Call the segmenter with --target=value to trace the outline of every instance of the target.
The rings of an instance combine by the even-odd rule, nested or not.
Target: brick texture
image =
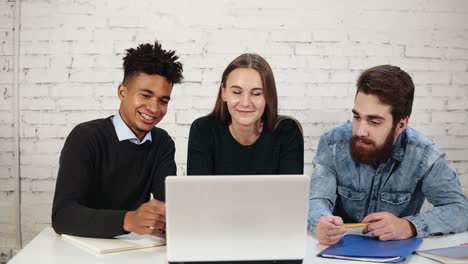
[[[168,114],[160,125],[173,136],[177,147],[176,159],[179,174],[185,174],[188,130],[194,119],[209,112],[213,106],[223,68],[234,58],[245,51],[262,54],[271,64],[276,78],[279,97],[280,113],[292,115],[303,124],[305,135],[305,174],[312,174],[311,160],[315,154],[319,137],[325,131],[350,119],[357,75],[364,69],[379,64],[395,64],[408,71],[416,84],[416,95],[411,125],[434,138],[460,177],[465,193],[468,193],[468,39],[468,2],[461,0],[430,0],[421,5],[418,1],[387,2],[383,1],[317,1],[301,0],[294,3],[276,0],[244,1],[158,1],[25,0],[21,2],[20,80],[21,211],[23,246],[41,230],[50,223],[50,211],[60,150],[69,131],[78,123],[114,114],[119,105],[115,90],[122,78],[121,59],[126,48],[157,39],[167,48],[176,50],[184,64],[185,83],[175,86]],[[13,204],[13,176],[11,168],[13,160],[12,98],[14,1],[0,0],[0,247],[15,247]]]
[[[0,248],[15,248],[17,244],[16,227],[16,212],[15,210],[17,193],[15,193],[15,181],[17,181],[13,171],[14,161],[13,113],[13,82],[14,70],[13,44],[15,4],[5,0],[1,0],[0,3]]]

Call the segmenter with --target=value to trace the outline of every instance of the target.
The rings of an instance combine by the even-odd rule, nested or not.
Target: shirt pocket
[[[409,202],[411,198],[411,193],[409,192],[400,192],[396,193],[388,192],[382,192],[381,195],[381,201],[387,204],[397,206],[401,206]]]
[[[365,208],[366,194],[365,190],[361,190],[356,188],[351,187],[347,187],[338,185],[337,189],[338,197],[334,213],[341,216],[345,222],[360,222],[365,212]]]
[[[338,186],[337,190],[339,195],[344,198],[348,200],[357,201],[363,200],[365,196],[365,192],[363,191],[342,186]]]

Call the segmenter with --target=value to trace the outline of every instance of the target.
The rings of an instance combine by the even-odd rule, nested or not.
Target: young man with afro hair
[[[116,114],[107,118],[94,120],[79,124],[71,131],[62,149],[52,211],[52,226],[57,233],[81,236],[107,238],[131,232],[142,234],[157,234],[165,231],[165,195],[164,181],[166,176],[176,174],[176,165],[174,160],[175,148],[173,140],[164,129],[155,127],[166,114],[173,86],[182,80],[182,66],[174,52],[162,49],[159,42],[153,44],[141,44],[135,49],[128,49],[126,55],[123,59],[124,77],[117,90],[120,101],[120,107]],[[150,201],[150,193],[155,198]]]

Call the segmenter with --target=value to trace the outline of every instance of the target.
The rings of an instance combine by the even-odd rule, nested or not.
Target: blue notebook
[[[388,263],[395,263],[403,261],[417,249],[422,242],[422,238],[412,238],[403,240],[381,241],[372,237],[366,236],[349,234],[344,236],[337,244],[329,247],[318,254],[321,257],[354,260],[375,262]]]

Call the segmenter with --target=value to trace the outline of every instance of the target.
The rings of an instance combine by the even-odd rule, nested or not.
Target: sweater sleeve
[[[175,146],[174,142],[170,136],[164,131],[164,146],[161,146],[161,148],[158,148],[159,153],[159,158],[155,160],[157,167],[156,172],[152,176],[152,193],[154,198],[161,201],[165,202],[165,180],[167,176],[173,176],[177,175],[177,167],[175,161]]]
[[[279,169],[278,174],[303,174],[304,166],[304,141],[299,122],[292,120],[294,119],[286,118],[288,119],[281,120],[275,132],[278,136],[281,143],[280,150],[280,163],[278,167]]]
[[[124,210],[112,210],[96,209],[86,206],[91,196],[89,185],[92,184],[92,178],[95,173],[93,163],[96,156],[96,142],[93,142],[91,128],[78,125],[72,130],[65,143],[61,153],[60,160],[52,211],[52,226],[58,234],[62,233],[79,236],[109,238],[126,233],[123,229],[123,221],[126,211]]]
[[[187,175],[211,175],[214,173],[213,164],[214,163],[212,149],[212,135],[210,135],[210,131],[209,120],[205,117],[195,120],[192,124],[190,130],[188,144],[187,167]]]

